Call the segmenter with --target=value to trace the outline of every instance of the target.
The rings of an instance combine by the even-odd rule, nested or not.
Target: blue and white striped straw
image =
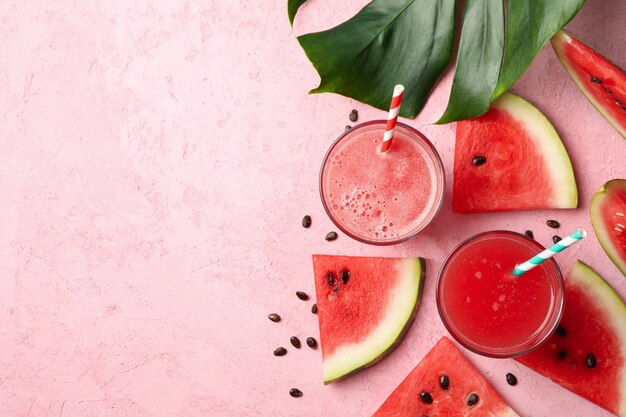
[[[583,229],[578,229],[578,230],[542,252],[525,262],[516,266],[513,272],[513,276],[519,276],[534,268],[546,260],[553,257],[553,256],[569,247],[587,236],[587,232]]]

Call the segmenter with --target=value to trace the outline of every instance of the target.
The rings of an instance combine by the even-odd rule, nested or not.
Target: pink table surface
[[[533,230],[538,241],[549,243],[553,232],[543,224],[550,217],[563,223],[560,233],[582,226],[591,231],[588,213],[590,195],[607,179],[626,176],[626,143],[576,89],[548,46],[513,89],[535,103],[554,122],[570,153],[579,185],[579,210],[460,215],[452,213],[449,187],[441,214],[427,230],[407,243],[387,248],[364,246],[342,235],[330,244],[322,238],[333,226],[323,211],[317,192],[317,174],[323,153],[347,123],[351,108],[359,109],[361,121],[384,117],[385,113],[336,95],[307,95],[319,79],[295,39],[295,35],[332,26],[352,16],[366,1],[309,0],[291,29],[286,16],[286,1],[4,1],[0,2],[0,313],[0,416],[369,416],[445,331],[437,315],[433,296],[436,273],[446,253],[462,238],[489,229]],[[397,351],[373,368],[331,386],[321,384],[321,351],[291,349],[283,359],[271,354],[293,335],[318,337],[316,317],[310,313],[311,302],[297,300],[295,290],[313,293],[311,253],[425,257],[428,271],[423,301],[417,319]],[[522,416],[609,416],[605,412],[509,360],[490,360],[465,352]],[[626,67],[626,2],[619,0],[589,0],[570,28]],[[449,73],[417,120],[404,120],[430,137],[440,152],[451,184],[454,126],[431,125],[445,107],[451,77]],[[578,257],[592,265],[625,297],[626,282],[592,236],[558,258],[565,273]],[[510,371],[519,376],[519,386],[507,387],[503,376]],[[304,213],[313,216],[313,226],[307,231],[299,224]],[[265,318],[269,312],[280,312],[284,320],[277,325]],[[296,400],[287,394],[291,387],[301,388],[305,397]]]

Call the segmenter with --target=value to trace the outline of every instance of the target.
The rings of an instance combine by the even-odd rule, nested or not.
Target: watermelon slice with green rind
[[[542,345],[530,353],[517,358],[516,360],[573,392],[602,407],[618,416],[626,417],[626,306],[614,290],[593,269],[578,260],[565,283],[565,308],[560,324],[560,328]]]
[[[416,314],[421,296],[425,272],[424,262],[422,258],[392,258],[313,255],[313,262],[323,363],[323,371],[324,383],[330,383],[372,365],[380,360],[394,349],[404,336]]]
[[[387,399],[372,417],[453,417],[457,416],[470,417],[518,417],[517,413],[506,403],[485,378],[459,351],[448,338],[443,337],[412,371]],[[471,394],[477,395],[477,402],[471,406],[466,403]],[[446,390],[441,386],[440,379],[445,374],[449,383]],[[423,393],[427,393],[433,400],[430,404],[422,400]]]
[[[547,118],[535,107],[524,99],[510,93],[505,93],[492,103],[490,110],[482,116],[457,123],[454,165],[453,198],[453,208],[455,212],[465,213],[540,209],[577,208],[578,194],[572,166],[567,152],[558,134]]]
[[[556,33],[551,41],[554,50],[567,72],[580,90],[592,104],[613,126],[622,136],[626,139],[626,74],[622,69],[567,31],[563,30]]]
[[[622,179],[615,179],[604,184],[602,188],[595,193],[591,200],[590,209],[592,224],[597,237],[601,245],[609,257],[626,277],[626,180]]]

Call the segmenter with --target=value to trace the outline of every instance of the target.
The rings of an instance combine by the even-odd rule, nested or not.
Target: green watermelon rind
[[[620,135],[626,139],[626,131],[615,121],[613,119],[609,114],[605,112],[602,105],[596,101],[592,94],[589,93],[586,86],[575,73],[572,68],[572,66],[565,53],[565,46],[573,42],[578,42],[595,51],[595,50],[572,34],[563,29],[556,33],[551,40],[551,43],[558,58],[561,63],[570,77],[574,82],[578,88],[588,100],[605,119],[617,130]]]
[[[603,311],[607,322],[614,331],[620,342],[621,355],[624,362],[626,364],[626,305],[612,287],[593,269],[578,259],[569,275],[568,282],[571,285],[575,285],[582,289],[584,294],[591,299],[594,304],[599,310]],[[617,415],[626,417],[626,366],[621,371],[621,380],[619,392],[623,394]]]
[[[381,360],[395,349],[402,340],[415,318],[420,302],[423,289],[425,274],[425,263],[423,258],[407,258],[402,261],[399,283],[390,295],[389,305],[395,314],[393,317],[386,316],[377,329],[362,341],[358,343],[340,347],[331,356],[324,358],[323,367],[324,385],[344,378],[363,369],[373,365]]]
[[[559,135],[547,117],[533,105],[524,99],[512,93],[504,93],[491,105],[505,112],[522,124],[528,132],[528,136],[534,140],[544,158],[544,163],[551,176],[551,184],[555,193],[555,197],[549,208],[576,208],[578,204],[578,193],[572,165],[567,151]]]
[[[591,200],[590,207],[590,214],[592,225],[599,242],[607,255],[622,273],[626,277],[626,260],[622,259],[614,245],[608,232],[608,227],[605,223],[601,212],[602,204],[608,196],[609,190],[614,187],[620,188],[626,192],[626,180],[622,179],[614,179],[604,184],[594,195]]]

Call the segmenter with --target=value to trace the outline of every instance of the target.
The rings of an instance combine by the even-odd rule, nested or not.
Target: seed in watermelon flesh
[[[458,416],[475,417],[519,417],[493,388],[480,372],[466,359],[450,340],[444,336],[411,372],[387,399],[372,417]],[[439,380],[443,371],[452,382],[447,390],[441,390]],[[421,392],[433,393],[433,404],[424,403],[420,396]]]
[[[343,270],[341,273],[341,279],[344,284],[347,284],[350,278],[350,274],[348,270]]]
[[[565,30],[561,30],[555,34],[551,41],[556,54],[570,76],[580,90],[597,110],[605,117],[622,136],[626,139],[626,114],[615,104],[615,100],[626,101],[626,74],[623,70],[593,49]]]
[[[334,286],[334,282],[335,282],[334,276],[332,272],[328,272],[327,279],[328,284],[330,287]]]
[[[561,321],[562,325],[567,329],[567,337],[562,337],[555,334],[539,347],[528,354],[516,358],[516,360],[564,387],[618,416],[626,417],[626,305],[606,282],[594,270],[578,260],[565,283],[565,307]],[[587,365],[587,355],[591,352],[597,354],[602,353],[602,359],[596,361],[596,366],[592,368]],[[556,354],[562,351],[568,352],[568,357],[561,361]]]
[[[401,340],[415,317],[421,296],[424,276],[424,261],[420,258],[391,258],[314,255],[313,262],[320,331],[320,342],[322,353],[324,383],[330,383],[374,364],[392,351]],[[350,280],[348,285],[342,285],[340,291],[334,291],[328,286],[327,275],[330,270],[339,278],[344,270],[350,271]]]
[[[595,368],[597,364],[597,361],[594,355],[592,354],[587,354],[587,359],[586,363],[589,368]]]
[[[450,383],[449,377],[447,375],[443,374],[442,374],[439,379],[440,385],[443,390],[448,390]]]
[[[493,103],[489,111],[482,116],[457,123],[454,165],[453,198],[453,211],[463,213],[562,208],[576,208],[578,199],[577,189],[569,156],[555,129],[544,115],[526,100],[506,92]],[[484,156],[488,162],[478,168],[468,163],[477,155]]]
[[[423,402],[427,404],[431,404],[433,403],[433,399],[430,393],[423,391],[420,394],[420,398]]]
[[[615,179],[608,182],[598,191],[594,195],[591,200],[590,209],[592,224],[596,235],[602,247],[609,257],[622,273],[626,276],[626,179]]]
[[[567,335],[567,332],[565,328],[560,325],[559,325],[555,331],[555,334],[559,336],[564,337]]]

